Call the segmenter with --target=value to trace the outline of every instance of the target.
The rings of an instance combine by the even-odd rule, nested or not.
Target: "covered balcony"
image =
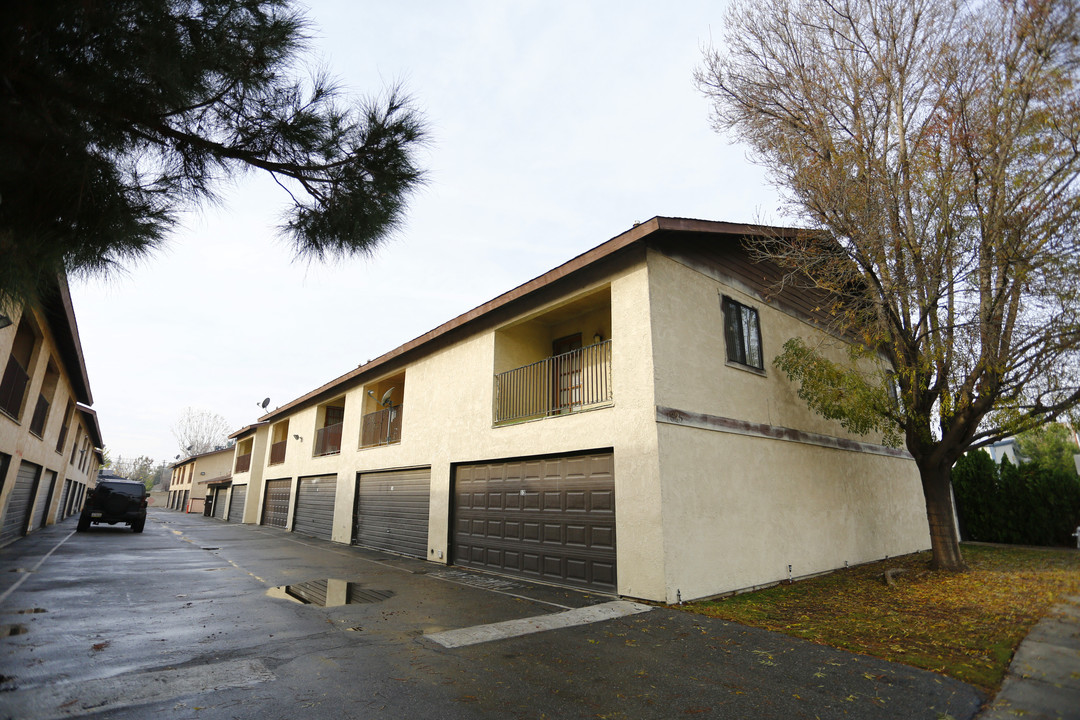
[[[605,287],[496,332],[493,424],[502,425],[575,413],[610,406],[613,402],[610,290]]]
[[[317,418],[317,428],[315,432],[315,438],[313,456],[322,456],[340,453],[345,406],[344,397],[319,407]]]
[[[366,448],[400,443],[402,426],[405,373],[400,373],[394,376],[372,384],[365,389],[364,400],[364,413],[361,424],[360,448]]]

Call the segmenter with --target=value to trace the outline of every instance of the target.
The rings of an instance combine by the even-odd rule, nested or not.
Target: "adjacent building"
[[[93,486],[103,455],[101,433],[93,403],[76,320],[66,279],[60,278],[42,297],[39,308],[26,307],[0,314],[0,360],[3,364],[0,379],[0,546],[80,511],[87,488]]]
[[[656,217],[296,399],[236,433],[227,518],[425,559],[649,600],[674,602],[726,593],[930,547],[918,471],[908,454],[851,433],[809,411],[790,382],[770,364],[786,340],[798,335],[843,354],[845,340],[829,334],[826,298],[782,284],[778,268],[752,261],[744,242],[784,229]]]
[[[172,465],[168,496],[168,508],[190,513],[209,514],[206,508],[212,508],[219,489],[228,487],[231,480],[231,470],[234,451],[232,447],[226,447],[191,456]]]

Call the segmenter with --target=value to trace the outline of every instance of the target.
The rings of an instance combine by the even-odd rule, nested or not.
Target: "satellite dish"
[[[395,388],[394,386],[387,390],[381,398],[380,402],[384,407],[389,403],[392,393]]]
[[[261,408],[265,410],[270,402],[270,398],[266,397],[260,404]]]

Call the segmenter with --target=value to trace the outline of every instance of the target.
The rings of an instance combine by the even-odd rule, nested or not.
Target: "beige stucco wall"
[[[34,323],[40,339],[31,358],[30,379],[20,416],[17,420],[0,411],[0,451],[11,457],[0,491],[0,518],[14,487],[19,468],[23,460],[44,468],[36,492],[49,493],[49,481],[55,472],[55,482],[47,513],[47,523],[52,524],[55,520],[65,481],[70,480],[78,486],[85,488],[94,486],[99,463],[93,452],[93,443],[89,441],[85,418],[78,410],[72,412],[68,430],[61,452],[56,447],[69,401],[75,402],[76,398],[50,328],[39,314],[33,314]],[[30,432],[29,427],[51,357],[59,375],[41,438]],[[21,316],[20,311],[9,313],[13,324],[0,330],[0,376],[6,367]],[[78,445],[72,462],[72,445]]]
[[[666,600],[689,599],[729,592],[788,578],[788,564],[794,577],[928,548],[929,538],[919,477],[913,460],[865,451],[847,450],[664,422],[659,425],[659,458],[662,481]],[[872,445],[880,439],[857,436],[810,412],[785,376],[770,363],[788,338],[798,335],[815,341],[821,338],[810,326],[735,287],[724,284],[657,253],[649,255],[656,376],[656,405],[691,413],[746,421]],[[761,374],[727,362],[720,297],[724,294],[759,311],[765,365]]]
[[[359,437],[366,390],[401,372],[401,367],[389,367],[386,372],[346,391],[341,454],[322,457],[310,456],[319,412],[312,406],[289,415],[289,438],[285,462],[264,468],[264,478],[294,478],[305,476],[335,474],[338,478],[333,540],[347,544],[351,539],[357,473],[416,467],[431,467],[428,558],[441,563],[449,560],[451,464],[613,447],[615,459],[619,591],[623,594],[647,598],[663,592],[659,483],[652,390],[652,336],[648,329],[649,285],[644,263],[628,261],[609,276],[599,277],[568,295],[482,329],[405,366],[401,443],[394,445],[359,449]],[[612,341],[613,406],[602,409],[501,427],[492,426],[493,374],[535,359],[530,353],[550,354],[550,337],[575,331],[578,324],[587,343],[597,331]],[[590,308],[576,320],[562,321],[542,330],[519,324],[596,292],[610,292],[610,311]],[[502,337],[520,341],[518,347],[504,341],[496,355],[496,332],[509,328]]]
[[[760,310],[765,356],[769,361],[791,335],[814,332],[799,320],[655,252],[627,257],[560,297],[506,314],[403,364],[388,363],[384,372],[290,415],[286,462],[269,466],[271,424],[256,430],[251,473],[234,475],[234,483],[250,482],[245,522],[258,522],[265,479],[291,478],[294,494],[298,477],[334,474],[338,479],[332,540],[347,544],[351,539],[357,473],[427,466],[431,473],[428,558],[448,562],[453,464],[610,448],[614,449],[619,594],[667,602],[738,590],[786,578],[789,563],[795,577],[929,546],[918,476],[911,460],[867,452],[857,452],[658,422],[657,406],[799,430],[823,437],[852,438],[835,424],[810,413],[783,376],[770,366],[758,374],[726,363],[720,296],[724,293]],[[613,406],[596,410],[493,428],[493,374],[534,361],[550,351],[552,338],[580,330],[588,343],[595,331],[612,341]],[[361,415],[374,407],[367,390],[378,396],[392,384],[404,410],[400,444],[359,449]],[[311,457],[321,405],[345,400],[341,453]],[[597,307],[594,299],[610,295],[610,307]]]

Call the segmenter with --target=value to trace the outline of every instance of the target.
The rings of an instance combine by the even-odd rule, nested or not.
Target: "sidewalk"
[[[1046,617],[1039,621],[1017,649],[1002,686],[994,701],[978,716],[978,720],[1069,720],[1080,719],[1080,596],[1067,596]]]

